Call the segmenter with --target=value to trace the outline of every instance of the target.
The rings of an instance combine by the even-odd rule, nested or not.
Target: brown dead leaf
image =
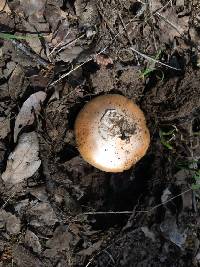
[[[159,0],[152,0],[154,1],[150,1],[149,4],[149,8],[152,14],[153,13],[157,11],[163,7],[163,6]]]
[[[170,8],[165,11],[158,13],[160,12],[156,12],[156,15],[158,19],[158,23],[160,30],[160,37],[159,35],[160,42],[164,43],[168,43],[169,41],[173,41],[175,37],[183,37],[186,32],[188,31],[189,27],[189,16],[180,17],[180,19],[174,9],[175,8]]]
[[[28,82],[25,76],[24,69],[18,64],[16,65],[11,62],[10,63],[6,65],[6,69],[8,69],[8,73],[4,75],[6,75],[8,77],[10,76],[9,80],[8,81],[9,95],[10,95],[12,99],[16,99],[21,95],[23,94],[28,85]],[[11,73],[11,76],[10,75]]]
[[[21,223],[19,218],[18,218],[14,215],[9,212],[4,211],[6,210],[0,209],[0,219],[1,225],[3,225],[10,234],[19,234],[21,227]]]
[[[38,115],[41,109],[41,105],[44,101],[46,97],[46,93],[42,91],[40,91],[38,92],[33,94],[25,101],[20,110],[19,114],[18,114],[15,122],[14,133],[14,142],[16,142],[18,135],[22,128],[25,126],[33,124],[35,118],[34,114]]]
[[[0,117],[0,139],[4,139],[10,131],[10,119],[7,117]]]
[[[61,226],[58,226],[54,232],[53,237],[49,239],[46,243],[47,248],[44,252],[44,255],[47,257],[55,257],[60,253],[69,253],[71,244],[73,241],[76,245],[77,244],[80,238],[78,236],[74,238],[73,236],[74,235],[70,233],[65,225]]]
[[[74,4],[76,14],[79,19],[79,25],[82,26],[89,26],[98,24],[98,18],[99,20],[97,5],[95,0],[86,1],[82,0],[76,0]]]
[[[37,171],[40,166],[41,162],[38,155],[39,153],[39,144],[37,135],[34,131],[29,133],[25,133],[20,136],[18,144],[13,152],[9,155],[7,163],[6,171],[2,174],[2,177],[3,181],[9,184],[17,184],[30,177]]]
[[[86,256],[91,256],[94,252],[99,251],[100,248],[103,241],[104,240],[101,240],[93,244],[89,247],[86,249],[84,249],[78,252],[79,255]]]
[[[20,5],[22,8],[24,12],[27,16],[35,15],[38,18],[43,16],[43,13],[45,8],[46,0],[20,0]]]
[[[11,11],[8,5],[6,0],[1,0],[0,3],[0,12],[4,12],[3,11],[7,13],[7,14],[11,14]]]
[[[51,28],[52,33],[53,33],[51,42],[55,50],[55,45],[58,49],[59,45],[63,45],[70,42],[75,39],[76,35],[76,33],[75,31],[71,29],[69,31],[69,24],[68,19],[66,13],[61,10],[55,3],[55,5],[51,4],[47,4],[46,7],[44,15]]]

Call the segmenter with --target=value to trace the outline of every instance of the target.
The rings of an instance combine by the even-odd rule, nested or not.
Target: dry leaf
[[[7,163],[6,171],[2,174],[2,179],[6,182],[10,184],[16,184],[21,182],[25,179],[31,177],[38,169],[40,167],[41,161],[38,156],[39,152],[39,145],[38,138],[36,132],[32,132],[28,133],[25,133],[20,136],[18,144],[13,152],[9,155]]]
[[[26,89],[28,85],[28,81],[25,77],[25,74],[23,69],[18,63],[17,65],[13,64],[10,62],[12,64],[7,64],[6,69],[10,70],[8,72],[4,74],[4,75],[6,79],[6,75],[8,79],[9,76],[8,84],[9,92],[9,94],[12,99],[16,99],[25,92]]]
[[[89,256],[91,256],[94,252],[99,251],[100,248],[102,244],[103,240],[99,240],[99,241],[93,244],[86,249],[84,249],[78,252],[78,255]]]
[[[14,142],[16,142],[18,135],[22,128],[25,126],[33,124],[35,118],[34,114],[38,115],[41,109],[41,103],[43,103],[46,97],[46,93],[42,91],[40,91],[38,92],[33,94],[26,100],[22,106],[20,111],[16,118],[14,132]]]
[[[4,139],[8,134],[10,131],[10,119],[7,117],[0,117],[0,139]]]
[[[154,1],[149,1],[149,6],[151,13],[153,13],[157,11],[162,8],[163,8],[163,6],[159,0],[152,0]]]
[[[0,3],[0,12],[4,12],[3,11],[7,13],[7,14],[11,14],[11,11],[8,5],[6,0],[1,0]]]
[[[28,16],[34,15],[38,18],[42,17],[43,16],[44,8],[45,10],[46,0],[20,0],[20,4],[23,9],[24,13]]]
[[[180,17],[180,19],[177,14],[173,8],[169,9],[167,9],[167,10],[160,13],[158,11],[156,14],[159,19],[157,25],[159,26],[160,30],[160,39],[159,37],[160,42],[167,43],[170,41],[173,41],[175,37],[179,37],[184,36],[184,34],[188,31],[189,27],[189,16]]]

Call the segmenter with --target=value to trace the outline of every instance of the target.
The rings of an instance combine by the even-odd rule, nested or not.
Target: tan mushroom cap
[[[128,169],[144,156],[148,148],[150,141],[150,136],[149,131],[146,125],[146,121],[143,113],[139,107],[130,100],[123,96],[116,94],[99,96],[93,99],[85,105],[78,115],[75,122],[75,132],[77,147],[84,160],[99,169],[108,172],[121,172]]]

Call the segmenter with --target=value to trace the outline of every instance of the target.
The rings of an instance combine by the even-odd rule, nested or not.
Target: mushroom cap
[[[144,156],[148,148],[150,141],[150,135],[146,123],[145,116],[139,107],[126,97],[116,94],[109,94],[96,97],[86,104],[77,116],[75,123],[75,134],[77,147],[84,160],[99,169],[108,172],[121,172],[128,169]]]

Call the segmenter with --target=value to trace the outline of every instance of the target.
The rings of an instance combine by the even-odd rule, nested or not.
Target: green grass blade
[[[32,36],[34,35],[21,36],[13,34],[5,33],[0,33],[0,39],[4,39],[9,40],[13,39],[18,40],[25,40],[35,38],[41,38],[41,37],[40,35]]]

